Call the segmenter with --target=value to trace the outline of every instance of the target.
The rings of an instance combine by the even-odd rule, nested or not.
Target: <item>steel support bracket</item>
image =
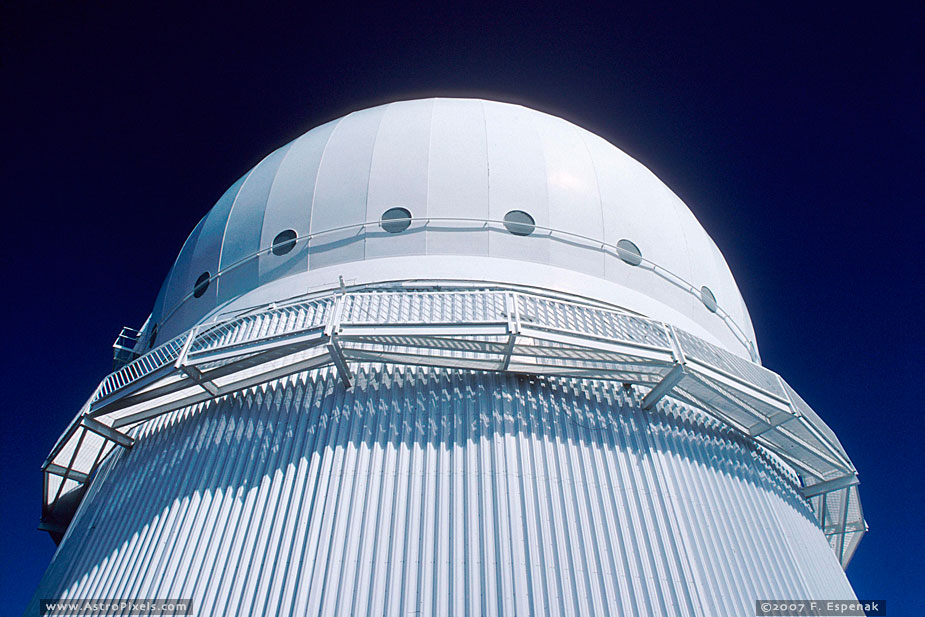
[[[133,438],[93,418],[85,416],[81,419],[81,424],[91,431],[127,449],[131,448],[135,442]]]
[[[344,307],[346,301],[345,290],[341,276],[341,292],[336,299],[334,306],[329,319],[324,328],[324,336],[328,341],[325,346],[337,370],[340,377],[344,384],[345,388],[349,389],[352,385],[352,381],[353,377],[339,343],[337,337],[341,329],[341,323]]]
[[[677,364],[661,379],[662,380],[645,395],[642,401],[642,409],[647,410],[652,409],[658,401],[670,393],[673,388],[682,380],[687,373],[685,366],[682,364]]]
[[[220,392],[219,387],[209,380],[200,369],[195,366],[182,364],[176,367],[212,396],[218,396]]]
[[[517,339],[521,331],[521,326],[519,313],[517,307],[516,297],[509,292],[505,292],[505,308],[508,321],[507,323],[508,339],[503,354],[503,358],[499,369],[506,372],[509,369]]]
[[[327,350],[337,370],[340,377],[344,384],[345,388],[349,389],[352,385],[353,377],[348,365],[345,357],[336,337],[332,337],[326,345]]]

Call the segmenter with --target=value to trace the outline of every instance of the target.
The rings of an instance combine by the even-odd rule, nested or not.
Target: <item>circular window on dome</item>
[[[631,241],[627,239],[620,239],[617,244],[617,252],[619,257],[625,262],[633,266],[639,266],[642,262],[642,257],[639,248]]]
[[[531,215],[523,211],[517,210],[512,210],[505,215],[503,221],[505,228],[512,234],[520,236],[527,236],[533,233],[535,229],[535,221]]]
[[[702,286],[700,292],[701,300],[702,302],[708,310],[714,313],[718,310],[718,305],[715,297],[712,291],[706,286]]]
[[[380,220],[380,225],[385,232],[394,233],[399,233],[405,230],[410,226],[412,217],[410,211],[404,208],[399,207],[395,207],[384,212]]]
[[[297,234],[293,229],[288,229],[277,234],[273,241],[271,250],[274,255],[281,256],[287,254],[295,247],[296,243]]]
[[[150,335],[148,339],[148,347],[153,348],[155,344],[157,339],[158,329],[158,325],[154,324],[151,331]]]
[[[193,292],[193,296],[196,298],[203,296],[209,287],[211,275],[207,270],[201,274],[197,279],[194,285]]]

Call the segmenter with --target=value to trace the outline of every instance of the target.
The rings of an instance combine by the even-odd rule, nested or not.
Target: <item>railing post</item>
[[[181,370],[186,361],[190,349],[194,341],[197,331],[198,333],[199,326],[197,325],[190,329],[182,347],[174,364],[174,367]]]
[[[324,330],[324,334],[327,339],[326,348],[344,384],[345,388],[349,389],[352,385],[352,375],[342,350],[337,340],[337,336],[340,330],[340,326],[347,294],[343,289],[337,297],[332,311]]]
[[[673,326],[663,322],[662,325],[669,340],[675,362],[673,366],[651,390],[642,399],[642,409],[647,410],[651,409],[683,379],[687,373],[685,356],[679,340]]]
[[[508,340],[505,347],[504,353],[500,367],[500,371],[507,371],[510,365],[517,338],[521,330],[521,326],[516,295],[512,292],[504,291],[505,307],[505,311],[507,318],[507,322]]]
[[[682,365],[686,365],[686,357],[674,327],[669,324],[662,322],[662,326],[668,338],[676,364]]]
[[[194,366],[187,366],[186,362],[191,347],[199,330],[199,325],[192,327],[187,336],[175,362],[174,367],[192,380],[204,390],[213,396],[218,396],[219,390],[217,386],[204,376],[203,372]]]

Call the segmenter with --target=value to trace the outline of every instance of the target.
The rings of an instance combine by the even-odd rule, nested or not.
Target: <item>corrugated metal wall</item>
[[[135,447],[115,452],[99,472],[42,581],[27,614],[37,614],[39,597],[193,597],[196,615],[535,615],[752,615],[757,598],[854,598],[847,579],[805,504],[775,465],[727,430],[680,403],[665,399],[654,412],[641,411],[635,394],[611,382],[424,369],[366,366],[358,368],[355,387],[346,392],[332,369],[312,371],[162,416],[137,429]]]

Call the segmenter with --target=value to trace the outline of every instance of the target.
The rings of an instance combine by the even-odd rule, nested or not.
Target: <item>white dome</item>
[[[160,342],[213,315],[338,285],[341,276],[350,284],[398,281],[484,281],[537,287],[590,298],[677,325],[746,357],[756,353],[750,317],[723,256],[683,202],[645,167],[603,139],[560,118],[515,105],[471,99],[428,99],[392,103],[353,113],[316,128],[272,153],[228,189],[190,235],[161,289],[146,328],[147,341],[156,323]],[[511,234],[501,222],[512,211],[526,212],[536,223],[529,236]],[[377,221],[393,207],[414,218],[399,234],[386,231]],[[624,239],[637,246],[644,261],[637,267],[622,259],[615,248]],[[289,230],[297,239],[292,249],[281,255],[269,250],[280,233]],[[701,297],[701,287],[707,287],[720,309],[715,313]]]

